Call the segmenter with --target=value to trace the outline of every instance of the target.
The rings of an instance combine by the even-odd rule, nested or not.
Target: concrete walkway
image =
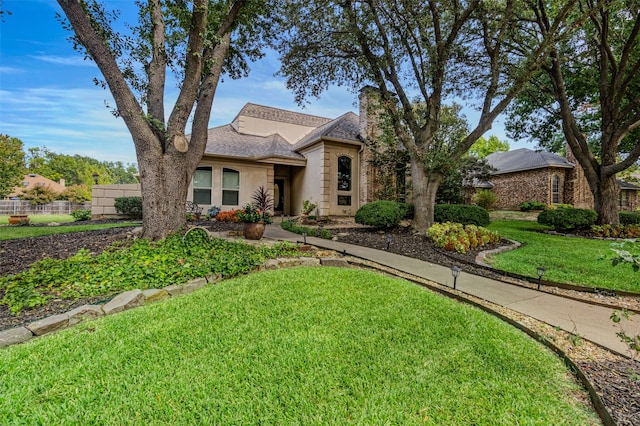
[[[463,292],[508,308],[562,329],[610,349],[615,352],[628,356],[628,349],[615,334],[620,330],[609,318],[614,309],[589,304],[495,280],[464,273],[464,268],[457,280],[457,289]],[[364,259],[444,285],[453,287],[453,277],[449,268],[420,260],[383,251],[340,242],[311,237],[307,237],[307,243],[319,247],[333,250]],[[267,225],[264,236],[271,239],[294,242],[302,242],[303,236],[283,230],[278,224]],[[640,334],[640,315],[634,315],[631,321],[625,321],[626,334],[635,335]]]

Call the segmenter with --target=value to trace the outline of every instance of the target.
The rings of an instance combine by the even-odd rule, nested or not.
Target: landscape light
[[[461,272],[461,268],[456,265],[451,268],[452,274],[452,275],[454,278],[453,289],[457,289],[456,288],[457,279]]]
[[[98,180],[99,176],[97,172],[95,172],[92,174],[94,181],[94,182],[97,186],[98,183]]]
[[[390,247],[390,245],[392,241],[392,235],[390,234],[389,233],[386,237],[386,250],[388,251]]]
[[[540,290],[541,288],[541,280],[544,275],[546,271],[547,270],[543,267],[537,267],[538,283],[538,288],[536,289]]]
[[[305,246],[307,243],[307,232],[302,232],[302,234]]]

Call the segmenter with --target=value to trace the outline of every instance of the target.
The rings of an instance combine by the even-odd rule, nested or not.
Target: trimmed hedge
[[[131,197],[119,197],[114,199],[114,206],[117,212],[122,215],[128,216],[134,219],[142,219],[142,200],[140,196],[133,196]]]
[[[622,211],[620,212],[619,213],[619,220],[621,224],[626,225],[633,225],[640,224],[640,212],[638,211]]]
[[[526,201],[528,202],[523,202],[519,204],[519,207],[520,211],[527,212],[527,211],[546,210],[547,207],[545,203],[536,201]]]
[[[459,223],[465,225],[488,226],[490,222],[489,214],[487,210],[479,206],[474,205],[452,204],[435,204],[434,218],[435,222],[442,223],[448,222]]]
[[[366,204],[359,208],[355,215],[355,223],[371,226],[379,229],[390,228],[397,226],[403,218],[407,212],[406,208],[402,208],[400,203],[392,201],[376,201]]]
[[[594,225],[598,217],[597,213],[593,210],[588,209],[566,208],[559,208],[551,210],[547,210],[540,213],[537,220],[540,224],[551,226],[557,231],[568,231],[582,229],[587,229]]]

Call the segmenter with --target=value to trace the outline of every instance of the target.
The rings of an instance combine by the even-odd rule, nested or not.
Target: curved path
[[[620,328],[609,319],[613,309],[565,298],[560,296],[534,290],[487,278],[469,274],[465,274],[463,270],[457,281],[456,289],[529,316],[598,344],[624,356],[629,356],[628,348],[616,335]],[[444,285],[453,286],[453,277],[449,268],[432,263],[375,249],[307,236],[307,243],[316,246],[358,257]],[[295,242],[303,240],[300,235],[283,230],[278,224],[267,225],[264,236],[271,239]],[[640,315],[636,315],[624,323],[627,334],[632,335],[640,334]]]

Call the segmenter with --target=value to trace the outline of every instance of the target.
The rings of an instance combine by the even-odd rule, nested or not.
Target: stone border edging
[[[205,277],[193,279],[184,284],[167,286],[161,289],[150,289],[144,290],[136,289],[122,292],[103,305],[84,305],[71,310],[65,313],[53,315],[33,322],[27,325],[0,331],[0,349],[17,344],[26,342],[40,336],[48,335],[64,329],[72,327],[82,322],[121,312],[141,306],[147,303],[159,301],[185,294],[191,293],[210,284],[218,283],[224,279],[219,275],[210,275]],[[258,267],[256,271],[302,266],[320,266],[349,267],[348,262],[342,258],[322,257],[294,257],[290,258],[283,258],[269,259],[262,265]]]

